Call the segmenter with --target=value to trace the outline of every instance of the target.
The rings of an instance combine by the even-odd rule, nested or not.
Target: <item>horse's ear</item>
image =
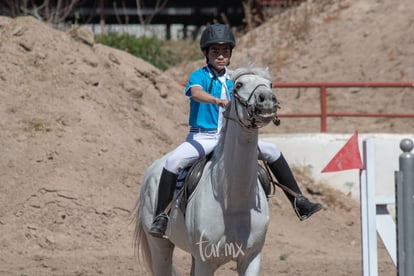
[[[267,80],[271,80],[271,76],[270,74],[269,67],[259,67],[261,68],[257,68],[257,74],[264,78],[269,79]]]

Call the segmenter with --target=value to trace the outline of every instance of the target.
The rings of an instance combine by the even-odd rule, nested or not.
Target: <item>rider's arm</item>
[[[223,107],[228,103],[228,100],[224,99],[220,99],[213,96],[206,92],[199,86],[194,86],[190,88],[192,98],[196,101],[204,103],[215,104],[220,106]]]

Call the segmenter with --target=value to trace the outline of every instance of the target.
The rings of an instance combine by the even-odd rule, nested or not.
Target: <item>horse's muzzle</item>
[[[277,118],[277,111],[280,107],[280,105],[276,98],[276,97],[273,93],[263,92],[264,93],[260,93],[256,99],[256,104],[255,109],[253,113],[253,117],[256,123],[256,124],[260,122],[260,124],[265,125],[269,123],[271,121],[275,121]]]

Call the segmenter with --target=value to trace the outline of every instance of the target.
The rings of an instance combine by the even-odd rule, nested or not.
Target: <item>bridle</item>
[[[237,120],[226,115],[225,114],[225,118],[236,121],[244,127],[249,129],[252,128],[256,129],[263,127],[256,124],[258,115],[257,112],[256,103],[250,103],[251,99],[258,88],[263,86],[268,87],[266,84],[258,84],[252,91],[247,99],[241,97],[238,91],[239,87],[237,81],[241,77],[245,75],[257,75],[253,72],[248,71],[237,76],[237,77],[234,81],[235,84],[233,88],[233,96],[238,103],[246,108],[249,120],[249,124],[245,124],[239,115],[237,108],[238,105],[235,106],[236,110]],[[277,111],[280,107],[279,102],[276,102],[274,106],[274,112],[271,114],[273,123],[278,126],[281,123],[277,115]]]

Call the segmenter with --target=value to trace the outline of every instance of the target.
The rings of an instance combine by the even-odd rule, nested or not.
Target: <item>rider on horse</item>
[[[150,234],[156,237],[164,237],[169,217],[165,212],[167,205],[172,201],[179,172],[195,163],[198,159],[207,155],[212,152],[217,143],[223,118],[222,110],[231,99],[233,85],[227,67],[230,63],[232,52],[236,44],[234,36],[230,28],[222,24],[214,24],[206,27],[202,34],[200,41],[200,47],[206,59],[206,66],[193,71],[185,88],[185,93],[190,99],[190,109],[189,120],[190,130],[185,141],[169,154],[164,166],[160,179],[155,217],[150,230]],[[284,157],[274,144],[258,140],[259,156],[269,167],[276,179],[284,187],[284,191],[300,220],[306,219],[316,212],[322,209],[322,205],[308,200],[302,193]]]

